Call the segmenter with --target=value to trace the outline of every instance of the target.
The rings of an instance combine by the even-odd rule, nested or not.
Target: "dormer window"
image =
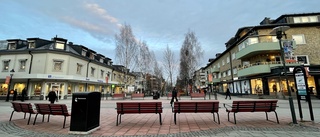
[[[100,58],[100,62],[103,63],[104,62],[104,58]]]
[[[56,41],[55,46],[56,49],[64,49],[65,45],[65,42],[61,41]]]
[[[29,42],[28,48],[30,49],[34,49],[35,47],[35,41],[29,41],[28,44]]]
[[[82,54],[82,56],[86,56],[87,50],[83,49],[82,50],[81,56]]]
[[[89,58],[92,59],[94,59],[96,55],[97,54],[91,53]]]
[[[8,44],[9,47],[7,48],[11,50],[16,49],[16,43],[14,42],[11,42],[9,43]]]

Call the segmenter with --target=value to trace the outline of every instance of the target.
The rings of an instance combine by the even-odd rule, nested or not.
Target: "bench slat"
[[[234,113],[234,121],[236,125],[236,120],[235,113],[242,112],[264,112],[266,113],[267,121],[268,119],[267,112],[274,112],[276,116],[277,122],[278,124],[279,122],[276,111],[275,111],[276,109],[278,100],[241,100],[239,101],[233,101],[232,106],[230,106],[226,104],[224,104],[225,109],[226,107],[226,112],[228,112],[228,122],[229,120],[229,113],[232,112]],[[230,107],[227,107],[228,106]]]

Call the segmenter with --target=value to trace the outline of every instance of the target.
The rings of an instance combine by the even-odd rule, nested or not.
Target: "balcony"
[[[238,59],[242,59],[251,57],[259,54],[263,54],[271,52],[279,52],[280,49],[279,42],[264,42],[262,43],[257,43],[246,46],[245,48],[236,53],[236,58]],[[296,47],[296,43],[294,41],[293,43],[293,49],[297,48]]]
[[[211,68],[211,73],[219,73],[220,72],[219,68]]]
[[[270,62],[263,62],[251,64],[243,66],[239,68],[238,69],[238,77],[250,76],[255,75],[267,73],[271,73],[271,68],[279,66],[283,66],[282,62],[280,61],[274,61]],[[287,63],[286,61],[286,66],[289,67],[299,66],[300,64],[299,62],[295,61],[288,61]]]

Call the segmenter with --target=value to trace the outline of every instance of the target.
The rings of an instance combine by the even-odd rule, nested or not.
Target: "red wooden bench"
[[[172,97],[172,93],[168,93],[167,95],[167,99],[171,99]],[[181,94],[179,93],[177,93],[177,99],[178,97],[181,101]]]
[[[36,119],[37,119],[37,115],[40,114],[43,116],[42,121],[43,123],[44,119],[44,116],[47,115],[48,115],[48,119],[47,122],[49,122],[50,116],[51,115],[59,115],[64,116],[64,119],[63,128],[65,128],[66,117],[71,116],[71,114],[68,110],[66,104],[45,104],[35,103],[36,108],[38,113],[36,114],[33,125],[35,125]]]
[[[228,112],[228,121],[230,121],[229,118],[229,113],[232,112],[234,113],[234,122],[236,125],[236,118],[235,114],[239,112],[265,112],[266,116],[267,121],[268,120],[268,116],[267,112],[274,112],[277,120],[278,125],[279,123],[279,122],[277,114],[275,110],[276,110],[278,100],[242,100],[240,101],[233,101],[232,106],[225,104],[224,105],[225,109],[226,107],[226,112]]]
[[[142,93],[138,94],[134,93],[135,94],[131,94],[131,100],[134,98],[143,98],[144,100],[144,94]]]
[[[28,124],[27,122],[28,126],[30,121],[31,115],[32,114],[37,114],[37,111],[34,110],[32,104],[30,103],[14,102],[11,102],[12,104],[13,111],[12,111],[9,121],[13,120],[12,119],[13,113],[16,112],[23,112],[24,114],[24,120],[26,117],[26,113],[29,113]]]
[[[117,93],[112,95],[112,99],[118,98],[121,99],[125,99],[125,94],[121,93]]]
[[[204,97],[206,97],[204,93],[191,93],[190,96],[192,101],[192,98],[204,98],[205,101],[206,98]]]
[[[162,102],[118,102],[116,103],[117,109],[116,107],[117,113],[117,120],[116,125],[118,126],[121,122],[121,115],[126,114],[137,114],[148,113],[152,113],[159,114],[159,117],[160,125],[162,125],[161,115],[162,111]]]
[[[174,114],[174,121],[176,125],[176,114],[179,113],[212,113],[214,121],[215,121],[215,117],[214,113],[216,113],[218,118],[218,122],[220,125],[219,112],[218,114],[219,108],[219,101],[208,101],[204,102],[175,102],[174,104],[174,108],[173,106],[172,111]]]

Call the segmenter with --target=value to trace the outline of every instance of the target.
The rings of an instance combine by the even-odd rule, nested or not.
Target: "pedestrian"
[[[171,107],[174,101],[175,98],[176,102],[178,102],[177,95],[177,91],[175,86],[172,91],[172,98],[170,102],[171,105]]]
[[[13,101],[15,101],[17,97],[17,90],[16,88],[13,92]]]
[[[225,99],[227,99],[228,95],[230,100],[231,100],[231,94],[229,88],[227,88],[226,95]]]
[[[21,101],[24,102],[25,97],[27,93],[27,88],[26,87],[22,90],[21,97]]]
[[[49,100],[51,104],[55,104],[54,103],[57,98],[56,92],[54,91],[50,91],[48,95]]]

